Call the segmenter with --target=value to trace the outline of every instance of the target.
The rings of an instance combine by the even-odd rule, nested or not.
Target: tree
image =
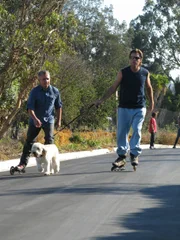
[[[37,84],[36,73],[43,68],[49,70],[51,74],[52,83],[56,85],[62,93],[62,97],[64,105],[63,118],[64,124],[68,122],[77,115],[94,100],[101,96],[114,80],[119,69],[128,64],[128,56],[131,45],[132,33],[127,33],[127,26],[124,24],[119,24],[117,20],[113,18],[112,8],[101,8],[102,0],[87,0],[79,1],[73,0],[63,1],[53,0],[50,2],[46,0],[34,1],[27,0],[7,1],[3,0],[0,5],[0,31],[1,29],[0,38],[1,44],[0,49],[1,53],[0,74],[0,101],[1,105],[0,126],[0,139],[13,121],[22,104],[26,99],[31,88]],[[116,110],[115,97],[106,102],[98,111],[93,111],[71,126],[74,128],[83,125],[97,127],[102,126],[106,121],[107,116],[115,116]]]
[[[59,26],[62,20],[61,11],[66,0],[53,0],[49,2],[48,0],[32,1],[26,0],[23,1],[19,0],[2,0],[0,4],[0,51],[1,55],[0,68],[0,102],[3,103],[0,107],[0,139],[7,130],[15,116],[19,110],[23,101],[27,98],[29,91],[36,82],[36,75],[46,60],[47,56],[53,55],[60,56],[63,52],[67,45],[65,41],[58,36]]]
[[[127,28],[125,24],[120,25],[118,21],[113,17],[113,12],[111,7],[101,8],[101,0],[90,0],[78,1],[72,0],[68,1],[65,7],[66,14],[72,14],[76,17],[78,24],[77,30],[72,33],[72,28],[71,33],[74,37],[73,47],[80,56],[86,61],[88,61],[88,65],[91,70],[93,74],[93,85],[95,89],[97,98],[103,95],[104,93],[114,80],[119,69],[125,67],[128,63],[128,56],[130,49],[131,44],[132,34],[128,33],[127,35]],[[106,117],[111,116],[115,116],[116,112],[116,105],[115,96],[109,100],[98,110],[93,118],[93,123],[95,127],[101,126],[102,128],[103,123],[108,122]]]
[[[134,39],[131,46],[142,49],[145,55],[145,61],[150,68],[150,64],[156,63],[156,66],[160,66],[162,71],[161,74],[164,73],[168,76],[170,80],[174,80],[170,76],[170,70],[174,69],[179,68],[180,64],[180,41],[179,43],[180,35],[180,5],[179,0],[147,0],[144,9],[144,14],[139,16],[131,22],[131,28],[134,32]],[[159,71],[161,69],[158,67]]]
[[[94,101],[96,95],[94,86],[93,85],[93,74],[91,70],[88,66],[88,63],[81,58],[77,55],[73,55],[63,54],[60,60],[54,59],[50,59],[45,65],[49,64],[53,65],[52,78],[53,84],[60,90],[62,98],[63,105],[64,107],[62,120],[65,125],[73,119],[83,111],[81,110],[86,110],[90,104]],[[80,127],[83,123],[87,126],[91,126],[93,119],[88,116],[90,115],[84,115],[83,117],[84,121],[77,121],[71,124],[71,128]]]
[[[174,90],[170,89],[170,84],[168,90],[162,104],[163,107],[171,111],[176,111],[180,112],[180,81],[179,77],[177,77],[174,82],[173,84],[174,88]]]
[[[156,109],[159,109],[161,106],[164,99],[164,97],[166,93],[169,80],[168,79],[166,75],[155,74],[151,74],[151,81],[154,92],[154,102]]]

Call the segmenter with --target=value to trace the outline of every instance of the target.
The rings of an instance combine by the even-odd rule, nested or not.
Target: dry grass
[[[175,141],[177,133],[168,131],[162,129],[158,131],[156,135],[155,143],[158,144],[169,145],[173,145]],[[141,143],[144,144],[149,144],[150,140],[150,134],[147,130],[147,132],[143,132],[142,137]]]
[[[0,142],[0,161],[8,160],[10,159],[14,159],[20,156],[23,146],[23,144],[19,141],[11,139],[2,139]]]
[[[61,152],[66,152],[79,151],[97,149],[102,148],[106,148],[111,149],[116,146],[116,132],[106,132],[101,130],[92,132],[86,131],[88,132],[79,132],[73,133],[69,130],[65,130],[57,133],[55,137],[55,143],[58,147]],[[26,132],[24,132],[21,137],[19,141],[7,138],[0,141],[0,161],[9,159],[18,158],[21,154],[23,146],[26,136]],[[173,145],[176,137],[176,132],[172,132],[162,129],[158,131],[155,144]],[[144,131],[142,134],[142,139],[141,144],[149,144],[150,139],[150,135],[148,131]],[[44,135],[41,131],[38,137],[37,136],[37,141],[43,143],[44,141]]]

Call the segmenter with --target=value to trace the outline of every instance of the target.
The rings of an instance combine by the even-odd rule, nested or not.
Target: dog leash
[[[91,104],[88,108],[84,110],[77,116],[68,123],[62,128],[56,132],[53,136],[55,136],[60,132],[70,125],[70,124],[83,115],[91,109],[95,104],[93,104],[95,103]]]

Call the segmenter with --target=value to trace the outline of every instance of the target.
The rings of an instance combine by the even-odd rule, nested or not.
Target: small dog
[[[35,143],[32,145],[31,152],[36,158],[37,168],[39,172],[44,172],[44,175],[48,175],[52,174],[57,173],[60,171],[60,167],[59,152],[57,146],[54,144],[42,145],[44,144],[39,143]]]

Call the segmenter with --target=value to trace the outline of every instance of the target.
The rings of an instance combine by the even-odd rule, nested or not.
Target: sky
[[[104,0],[104,5],[109,6],[110,6],[111,3],[113,5],[113,9],[114,17],[119,20],[120,24],[124,19],[128,25],[129,24],[131,20],[135,18],[140,14],[142,14],[142,10],[145,4],[145,0]]]
[[[121,24],[123,22],[121,21],[126,21],[127,25],[129,25],[130,21],[138,16],[138,15],[143,14],[143,11],[142,11],[145,4],[145,0],[104,0],[104,5],[109,6],[110,6],[111,3],[113,6],[113,12],[114,18],[118,19]],[[175,70],[171,71],[171,75],[174,79],[175,78],[178,76],[180,76],[180,70]]]

